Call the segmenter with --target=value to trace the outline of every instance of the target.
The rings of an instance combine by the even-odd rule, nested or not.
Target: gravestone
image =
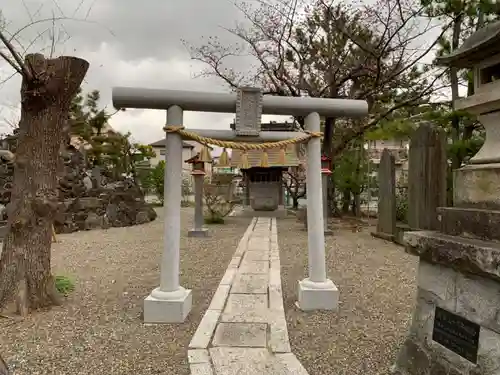
[[[408,180],[408,224],[412,230],[423,229],[434,230],[439,227],[437,215],[437,208],[446,205],[446,195],[447,181],[446,177],[447,169],[446,140],[444,132],[430,124],[422,124],[411,137],[409,153]]]
[[[500,121],[500,81],[494,77],[500,77],[500,22],[495,22],[473,34],[461,47],[450,55],[437,59],[443,64],[462,69],[473,68],[475,90],[472,96],[455,101],[456,110],[464,110],[476,116],[485,127],[486,137],[484,145],[466,166],[454,171],[454,206],[438,208],[438,216],[435,221],[419,222],[431,227],[437,223],[436,231],[414,231],[405,233],[406,251],[419,257],[417,295],[410,331],[399,353],[394,370],[395,374],[456,375],[500,375],[500,204],[500,193],[498,189],[500,178],[500,139],[497,134]],[[425,184],[436,183],[438,175],[423,176]]]
[[[382,153],[378,174],[379,184],[378,213],[377,230],[373,235],[380,238],[393,241],[396,233],[396,194],[395,187],[396,183],[395,178],[395,158],[388,149],[384,149]]]

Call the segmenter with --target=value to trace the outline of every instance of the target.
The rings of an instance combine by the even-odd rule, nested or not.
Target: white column
[[[319,137],[315,137],[308,142],[307,147],[306,181],[307,185],[307,213],[308,235],[309,280],[315,282],[324,282],[326,278],[324,237],[323,202],[321,168],[321,141]],[[305,118],[305,123],[306,129],[312,132],[320,132],[320,117],[318,113],[312,113]]]
[[[182,192],[181,178],[182,174],[182,137],[176,133],[166,133],[165,157],[164,204],[165,217],[164,228],[164,249],[161,266],[160,290],[163,292],[171,292],[179,289],[180,238],[180,223]],[[180,107],[174,106],[167,109],[167,125],[181,125],[183,122],[183,112]]]
[[[152,291],[150,295],[144,301],[144,322],[149,323],[164,323],[183,322],[191,309],[192,299],[191,291],[185,289],[179,285],[180,243],[181,202],[182,198],[181,180],[182,170],[182,137],[176,133],[167,133],[166,138],[164,196],[164,208],[165,212],[164,223],[164,246],[160,268],[160,286]],[[172,106],[167,111],[167,125],[183,125],[183,109],[177,106]]]
[[[321,141],[319,137],[315,137],[310,140],[307,145],[307,163],[306,167],[307,203],[308,247],[309,277],[299,282],[298,303],[299,307],[303,310],[333,310],[338,308],[338,290],[331,280],[327,279],[326,274],[324,229],[323,210],[323,203],[321,167]],[[312,132],[320,132],[320,117],[318,113],[311,113],[305,119],[306,129]]]
[[[203,187],[205,172],[195,170],[192,174],[194,182],[195,203],[194,216],[194,228],[189,231],[188,234],[189,237],[207,237],[208,233],[207,229],[202,226],[204,226],[203,203]]]

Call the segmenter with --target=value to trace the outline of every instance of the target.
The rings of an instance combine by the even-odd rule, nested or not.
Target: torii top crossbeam
[[[237,93],[218,93],[193,91],[154,89],[128,87],[116,87],[111,91],[114,108],[161,109],[167,109],[172,106],[178,106],[187,111],[219,112],[228,113],[235,113],[237,105]],[[357,118],[366,116],[368,112],[368,103],[362,100],[301,97],[266,96],[262,98],[262,114],[305,116],[315,111],[321,116]]]

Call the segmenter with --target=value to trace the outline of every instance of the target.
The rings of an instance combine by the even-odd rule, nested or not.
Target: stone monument
[[[440,64],[474,70],[474,94],[455,103],[455,108],[475,114],[486,129],[486,140],[480,151],[470,160],[470,164],[454,172],[454,207],[438,208],[439,231],[427,231],[407,232],[404,236],[407,251],[419,257],[417,301],[409,334],[399,354],[394,370],[398,374],[500,375],[500,162],[500,22],[495,22],[476,32],[458,49],[451,54],[439,59]]]

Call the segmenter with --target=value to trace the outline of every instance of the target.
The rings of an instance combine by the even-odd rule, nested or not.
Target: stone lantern
[[[495,22],[472,34],[461,47],[449,55],[438,59],[437,63],[462,69],[472,69],[474,74],[474,94],[455,102],[455,109],[464,110],[475,115],[486,129],[485,144],[466,166],[454,171],[454,207],[438,207],[439,231],[414,231],[403,234],[407,252],[419,257],[417,284],[417,297],[410,330],[397,359],[393,374],[414,374],[499,375],[500,364],[500,156],[500,22]]]
[[[188,231],[188,237],[208,237],[208,230],[204,226],[203,203],[203,188],[204,178],[206,174],[205,171],[205,163],[201,161],[199,155],[197,155],[185,161],[192,165],[192,170],[191,174],[193,178],[195,201],[194,224],[194,228]]]
[[[321,160],[322,187],[323,199],[323,203],[324,231],[325,235],[329,235],[333,234],[328,225],[328,180],[332,174],[331,167],[331,158],[325,155],[322,155]]]
[[[454,103],[457,110],[463,110],[477,116],[478,121],[484,126],[486,134],[484,145],[475,156],[469,160],[469,165],[456,171],[454,195],[455,204],[476,204],[491,207],[491,203],[500,208],[500,157],[500,22],[497,21],[479,30],[466,40],[462,46],[448,56],[441,57],[436,61],[440,64],[455,67],[461,69],[472,69],[474,80],[474,95],[458,100]]]

